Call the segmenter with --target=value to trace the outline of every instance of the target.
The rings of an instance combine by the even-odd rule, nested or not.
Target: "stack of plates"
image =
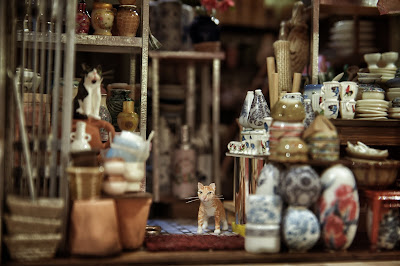
[[[386,94],[387,98],[389,101],[393,101],[396,98],[400,98],[400,88],[389,88]]]
[[[387,116],[390,118],[396,119],[400,119],[400,107],[395,107],[397,108],[389,108],[388,111],[389,115]]]
[[[358,75],[358,79],[359,83],[367,84],[371,84],[382,81],[381,80],[381,74],[371,73],[365,73],[359,72]]]
[[[358,100],[356,104],[356,119],[367,120],[378,120],[387,119],[388,113],[387,114],[389,103],[389,102],[384,100],[368,99],[364,100]]]
[[[354,50],[355,41],[356,39],[354,35],[355,30],[354,29],[355,24],[353,20],[342,20],[344,21],[339,21],[334,24],[330,31],[331,32],[329,46],[333,49],[341,56],[347,56],[353,54]],[[361,20],[359,23],[359,45],[358,49],[360,53],[371,53],[377,51],[374,40],[376,38],[374,25],[372,21]]]
[[[381,75],[381,81],[384,82],[388,81],[389,80],[395,78],[396,68],[385,67],[383,68],[372,68],[368,70],[371,72],[371,73]]]

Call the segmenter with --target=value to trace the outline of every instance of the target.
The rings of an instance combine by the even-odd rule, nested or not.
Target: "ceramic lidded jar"
[[[281,220],[282,205],[282,200],[280,196],[276,195],[257,195],[253,194],[248,196],[248,200],[246,208],[245,207],[246,213],[246,219],[247,223],[258,224],[280,224]]]
[[[99,2],[94,2],[93,5],[93,10],[91,15],[92,19],[92,26],[95,30],[94,35],[103,35],[110,36],[112,35],[111,30],[113,26],[114,18],[114,13],[112,9],[112,4]]]
[[[312,167],[308,165],[297,165],[289,168],[283,176],[281,185],[280,186],[284,198],[287,203],[292,206],[298,206],[309,207],[318,200],[321,190],[321,184],[318,175]]]
[[[259,129],[263,129],[264,127],[264,118],[269,117],[270,115],[270,111],[261,89],[256,89],[255,92],[254,98],[252,103],[251,106],[249,115],[248,120],[249,125],[253,128]]]
[[[140,22],[140,18],[136,10],[136,6],[134,5],[120,5],[118,9],[117,15],[116,18],[116,24],[119,37],[120,36],[136,37],[135,36]]]
[[[248,91],[245,98],[241,111],[239,119],[239,123],[245,128],[250,128],[248,121],[250,110],[254,97],[254,92],[252,91]]]
[[[333,250],[345,250],[350,246],[355,236],[357,230],[359,215],[359,200],[358,193],[354,176],[350,169],[342,165],[338,164],[331,167],[324,171],[321,177],[321,181],[323,190],[319,203],[319,218],[322,230],[322,238],[326,248]]]
[[[320,226],[317,218],[311,211],[304,207],[299,207],[289,206],[285,213],[283,218],[282,229],[282,233],[284,241],[290,251],[306,251],[310,249],[315,245],[318,240],[320,236]]]
[[[279,100],[274,106],[271,112],[271,115],[274,120],[274,121],[295,122],[301,122],[304,120],[305,116],[305,111],[303,105],[299,100],[291,98],[284,98],[280,100]]]

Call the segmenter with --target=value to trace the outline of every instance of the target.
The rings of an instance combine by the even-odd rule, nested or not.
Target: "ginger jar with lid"
[[[112,9],[112,4],[99,2],[94,2],[93,4],[92,19],[92,26],[95,30],[94,34],[97,35],[103,35],[110,36],[112,35],[111,30],[113,26],[114,18],[114,13]]]
[[[134,5],[120,5],[118,9],[118,10],[116,18],[116,24],[119,37],[120,36],[122,36],[135,37],[139,24],[140,18],[136,10],[136,6]]]

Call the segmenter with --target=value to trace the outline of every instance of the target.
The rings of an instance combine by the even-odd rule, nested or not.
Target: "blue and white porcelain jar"
[[[319,222],[317,218],[311,211],[304,207],[299,207],[289,206],[285,213],[283,220],[282,227],[282,232],[285,244],[286,244],[290,251],[306,251],[310,249],[315,245],[318,240],[320,236],[320,227]]]
[[[280,196],[276,195],[258,195],[252,194],[254,195],[249,195],[247,204],[246,209],[246,219],[248,223],[259,224],[280,224],[281,220],[282,204],[282,200]]]
[[[265,99],[261,89],[256,89],[255,92],[254,98],[251,106],[249,115],[248,120],[249,125],[253,128],[257,128],[262,129],[264,128],[264,118],[269,117],[270,115],[270,110]]]
[[[282,182],[280,188],[285,201],[290,205],[295,206],[301,206],[308,207],[317,201],[320,195],[321,189],[321,185],[320,181],[319,176],[311,166],[307,165],[296,165],[289,168],[284,174],[281,181]]]
[[[252,91],[248,91],[243,104],[240,115],[239,120],[240,126],[241,124],[244,128],[245,131],[248,128],[250,128],[248,121],[250,110],[254,97],[254,92]]]

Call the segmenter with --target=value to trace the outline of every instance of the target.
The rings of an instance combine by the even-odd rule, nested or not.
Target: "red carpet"
[[[148,251],[185,251],[210,250],[240,250],[244,249],[244,238],[238,235],[230,236],[204,235],[180,235],[169,235],[147,236],[145,240],[145,246]]]

